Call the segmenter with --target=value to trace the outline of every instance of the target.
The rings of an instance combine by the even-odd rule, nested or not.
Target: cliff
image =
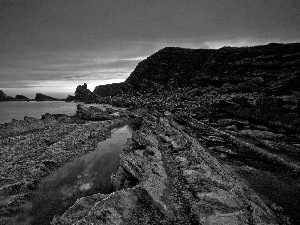
[[[95,95],[94,93],[90,91],[87,87],[87,85],[85,82],[84,85],[78,85],[76,89],[75,94],[74,101],[78,102],[82,101],[86,101],[85,102],[94,100],[96,96]]]
[[[1,89],[0,91],[0,101],[8,101],[13,100],[13,97],[9,96],[7,96]]]
[[[218,49],[187,49],[172,47],[165,48],[152,55],[146,59],[140,62],[125,82],[119,84],[105,85],[100,85],[95,88],[94,93],[100,96],[107,96],[107,93],[112,96],[122,93],[156,93],[163,90],[176,90],[180,88],[192,87],[201,88],[208,87],[221,88],[225,91],[232,92],[253,92],[257,91],[269,94],[290,94],[294,91],[299,91],[300,83],[300,77],[299,73],[300,69],[300,44],[273,44],[251,47],[244,47],[240,48],[230,47],[225,47]]]

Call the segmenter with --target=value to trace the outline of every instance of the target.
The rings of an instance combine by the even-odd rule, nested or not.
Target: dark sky
[[[9,95],[21,94],[32,96],[37,92],[48,93],[66,98],[66,94],[73,94],[77,85],[86,82],[91,90],[97,85],[106,83],[119,82],[125,80],[133,70],[139,61],[166,46],[177,46],[193,48],[218,48],[224,46],[245,46],[278,42],[300,42],[300,0],[294,0],[134,0],[19,0],[0,0],[0,89]]]

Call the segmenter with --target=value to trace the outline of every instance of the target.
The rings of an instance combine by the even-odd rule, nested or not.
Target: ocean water
[[[95,106],[102,109],[108,108],[108,107],[117,109],[117,107],[113,107],[107,104],[85,104],[76,102],[76,103],[72,102],[54,101],[32,101],[28,102],[24,101],[7,101],[5,102],[0,102],[0,124],[7,123],[11,122],[12,119],[23,120],[25,115],[26,116],[32,117],[40,119],[42,115],[46,113],[55,114],[59,114],[74,115],[76,112],[77,104],[82,104],[88,107],[91,106]]]

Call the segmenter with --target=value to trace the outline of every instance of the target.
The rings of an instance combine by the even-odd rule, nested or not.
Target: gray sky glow
[[[33,97],[38,92],[64,97],[68,94],[73,94],[77,85],[87,83],[89,89],[93,90],[96,85],[124,81],[133,70],[139,61],[166,46],[177,46],[193,48],[219,48],[223,46],[245,46],[275,42],[300,42],[300,0],[164,0],[26,0],[0,0],[0,89],[10,95],[23,94],[29,97]]]

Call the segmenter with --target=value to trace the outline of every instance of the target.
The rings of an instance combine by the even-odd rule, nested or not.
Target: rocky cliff
[[[262,92],[268,94],[290,94],[295,91],[299,92],[300,82],[300,44],[277,44],[276,43],[261,46],[236,48],[234,47],[225,47],[218,49],[187,49],[171,47],[165,48],[152,55],[138,64],[134,70],[124,83],[109,85],[101,85],[95,88],[94,93],[102,96],[106,96],[106,90],[111,90],[107,93],[112,96],[121,93],[144,93],[158,92],[164,90],[175,90],[188,87],[193,88],[202,88],[209,87],[218,88],[228,92]]]
[[[76,89],[75,94],[74,101],[81,102],[79,101],[84,101],[86,102],[91,101],[95,99],[95,94],[92,92],[87,88],[87,84],[85,83],[82,85],[78,85]]]
[[[1,89],[0,91],[0,101],[8,101],[13,100],[13,97],[9,96],[7,96]]]
[[[164,48],[141,62],[138,65],[125,82],[118,85],[114,84],[115,93],[107,97],[101,97],[98,101],[121,106],[144,107],[175,111],[182,110],[194,113],[197,118],[204,118],[215,121],[224,117],[236,117],[254,120],[260,123],[266,124],[280,128],[286,128],[292,131],[299,131],[300,123],[299,115],[300,109],[300,44],[271,44],[260,46],[235,48],[231,47],[224,47],[216,50],[210,49],[198,49]],[[101,94],[102,86],[97,86],[93,92]],[[105,88],[110,88],[109,84]],[[123,94],[118,94],[121,90]]]

